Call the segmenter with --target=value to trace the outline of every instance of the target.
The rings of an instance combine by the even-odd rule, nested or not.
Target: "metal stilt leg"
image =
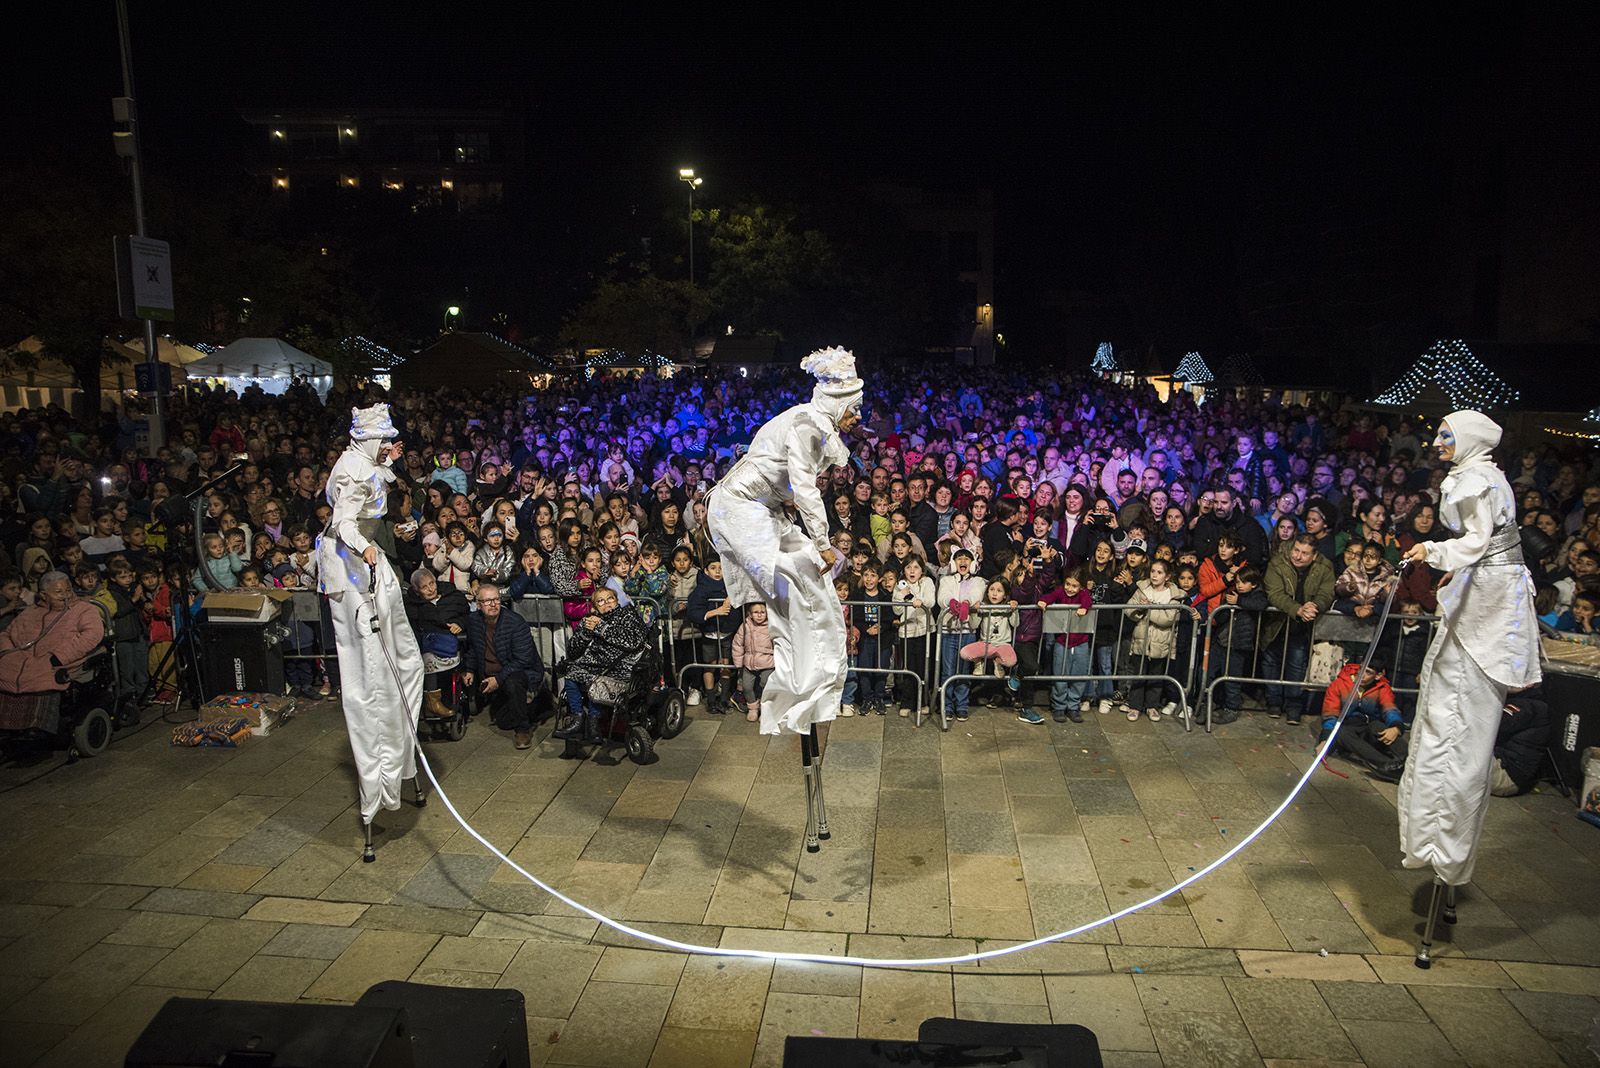
[[[363,863],[372,863],[376,860],[372,839],[372,825],[370,820],[363,820],[364,844],[362,859]]]
[[[417,808],[425,807],[427,800],[427,787],[426,787],[424,778],[420,773],[413,777],[414,799],[414,803]]]
[[[827,818],[823,782],[823,759],[818,742],[815,725],[810,728],[812,755],[812,773],[815,785],[816,807],[816,827],[818,839],[822,841],[830,840]]]
[[[1445,899],[1447,888],[1442,879],[1435,877],[1430,896],[1422,940],[1414,962],[1417,967],[1423,969],[1429,969],[1432,963],[1431,952],[1437,924]]]
[[[1452,925],[1456,924],[1456,894],[1457,888],[1453,885],[1446,885],[1445,896],[1441,916],[1442,921],[1446,924]]]
[[[820,849],[816,815],[816,787],[811,745],[812,741],[811,735],[802,735],[800,739],[807,807],[805,848],[808,852],[817,853]]]

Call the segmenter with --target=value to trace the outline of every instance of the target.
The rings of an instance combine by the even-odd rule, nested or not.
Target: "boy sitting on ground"
[[[1323,716],[1321,737],[1325,738],[1337,721],[1339,713],[1354,690],[1355,694],[1335,744],[1340,752],[1368,766],[1376,776],[1397,783],[1404,766],[1406,750],[1403,734],[1403,718],[1390,685],[1384,674],[1387,663],[1377,656],[1365,670],[1357,663],[1347,664],[1325,691],[1322,708]]]

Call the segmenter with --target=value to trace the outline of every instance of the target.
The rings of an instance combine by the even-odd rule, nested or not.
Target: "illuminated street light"
[[[461,309],[459,305],[452,304],[445,309],[444,326],[444,331],[449,332],[451,319],[454,318],[458,321],[461,313]]]
[[[690,285],[694,285],[695,276],[694,261],[694,229],[693,225],[694,201],[695,190],[703,183],[703,179],[696,176],[693,168],[680,168],[678,173],[680,181],[684,182],[688,187],[689,202],[688,231],[689,242],[688,249],[688,264]]]

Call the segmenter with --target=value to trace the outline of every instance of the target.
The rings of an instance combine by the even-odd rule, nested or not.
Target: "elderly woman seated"
[[[460,664],[462,646],[469,623],[470,606],[465,594],[453,586],[442,587],[431,571],[422,566],[414,572],[404,596],[405,611],[424,657],[424,714],[436,717],[448,717],[454,714],[442,701],[442,692],[446,676]]]
[[[592,609],[568,640],[564,691],[568,709],[554,735],[567,740],[562,759],[581,759],[585,754],[580,744],[601,741],[595,699],[613,702],[625,691],[633,668],[648,644],[648,629],[636,606],[620,606],[616,592],[603,586],[592,594]]]
[[[58,710],[60,693],[66,690],[73,674],[106,639],[106,622],[99,608],[92,601],[76,599],[68,575],[55,570],[41,577],[37,604],[24,609],[0,636],[0,729],[32,729]]]

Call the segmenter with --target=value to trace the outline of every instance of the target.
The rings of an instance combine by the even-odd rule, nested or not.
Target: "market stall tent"
[[[512,342],[491,333],[469,332],[452,332],[393,368],[390,374],[396,388],[531,388],[558,369],[553,363]]]
[[[186,365],[184,369],[189,380],[214,380],[223,382],[231,389],[241,390],[255,384],[269,394],[283,393],[295,378],[308,379],[320,395],[331,389],[333,369],[330,364],[277,338],[241,338],[202,358]]]

